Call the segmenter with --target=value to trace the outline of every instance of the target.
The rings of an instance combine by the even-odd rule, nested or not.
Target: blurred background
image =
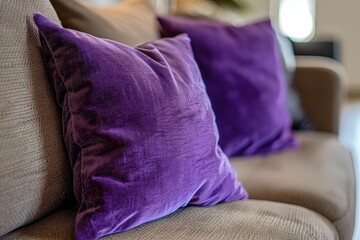
[[[154,0],[158,7],[158,12],[165,14],[171,12],[183,13],[213,17],[236,24],[244,24],[262,19],[270,16],[274,24],[279,29],[281,33],[291,38],[294,43],[295,53],[298,55],[318,55],[331,57],[341,62],[344,66],[347,72],[346,93],[349,98],[360,98],[360,69],[359,65],[360,43],[360,30],[356,25],[360,20],[360,14],[357,13],[360,8],[360,1],[354,0],[343,1],[331,0],[238,0]],[[83,0],[102,6],[110,6],[122,0]]]

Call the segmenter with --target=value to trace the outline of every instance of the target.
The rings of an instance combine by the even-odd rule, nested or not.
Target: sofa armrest
[[[302,56],[296,58],[297,67],[295,73],[294,83],[294,88],[298,91],[304,111],[309,120],[313,125],[316,130],[329,132],[338,134],[340,114],[344,94],[345,72],[343,67],[340,63],[328,58],[322,57],[314,57]]]

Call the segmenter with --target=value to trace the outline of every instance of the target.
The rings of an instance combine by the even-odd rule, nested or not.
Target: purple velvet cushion
[[[298,145],[291,132],[291,121],[285,105],[286,89],[285,78],[278,52],[275,34],[269,20],[242,27],[237,27],[208,20],[198,20],[179,17],[158,17],[163,30],[163,36],[174,36],[185,32],[190,36],[195,58],[200,68],[215,114],[220,136],[219,144],[228,156],[241,155],[250,155],[274,152]]]
[[[34,14],[34,20],[39,30],[45,62],[55,89],[57,100],[63,111],[63,125],[64,137],[73,168],[75,195],[80,205],[76,219],[75,234],[77,239],[94,239],[116,232],[127,230],[146,222],[160,218],[188,205],[209,206],[222,202],[246,199],[247,193],[237,179],[237,175],[218,144],[218,134],[212,109],[197,65],[194,60],[188,36],[182,35],[175,38],[161,39],[133,48],[110,40],[100,39],[84,33],[66,29],[39,14]]]

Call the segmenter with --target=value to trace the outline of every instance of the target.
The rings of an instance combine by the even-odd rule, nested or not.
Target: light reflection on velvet
[[[286,88],[285,78],[278,52],[275,35],[269,20],[241,27],[232,26],[208,20],[197,20],[188,18],[171,16],[158,18],[163,30],[163,35],[168,37],[186,33],[190,36],[195,58],[201,71],[215,114],[220,136],[219,144],[228,156],[236,156],[270,153],[298,146],[291,132],[291,120],[285,106]]]
[[[175,38],[163,39],[141,45],[135,49],[113,41],[96,38],[87,34],[66,29],[39,14],[34,14],[34,20],[39,30],[45,62],[55,89],[57,101],[63,110],[63,120],[64,138],[73,167],[74,177],[74,191],[80,206],[76,218],[75,235],[77,239],[94,239],[113,233],[130,229],[149,221],[163,217],[187,205],[210,206],[218,203],[247,199],[247,193],[237,179],[237,175],[218,144],[218,134],[212,109],[197,65],[194,60],[188,36],[182,35]]]

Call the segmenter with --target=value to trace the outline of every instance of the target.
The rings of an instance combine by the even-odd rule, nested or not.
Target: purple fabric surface
[[[63,28],[40,14],[34,14],[34,20],[39,30],[45,63],[54,86],[57,100],[63,111],[63,122],[64,138],[73,167],[74,179],[74,191],[80,206],[76,218],[75,235],[77,239],[95,239],[113,233],[130,229],[142,224],[168,215],[180,208],[190,205],[209,206],[224,202],[247,199],[247,194],[237,177],[226,156],[218,145],[218,134],[212,109],[197,65],[194,60],[188,36],[182,35],[175,38],[162,39],[133,48],[113,41],[97,38],[87,34]]]
[[[157,18],[162,26],[163,36],[170,37],[186,32],[190,37],[195,57],[201,71],[215,114],[220,136],[219,144],[228,156],[233,156],[262,154],[274,152],[297,146],[297,142],[291,132],[291,121],[285,105],[286,89],[285,78],[278,52],[275,35],[269,20],[241,27],[237,27],[208,20],[199,20],[172,16]]]

